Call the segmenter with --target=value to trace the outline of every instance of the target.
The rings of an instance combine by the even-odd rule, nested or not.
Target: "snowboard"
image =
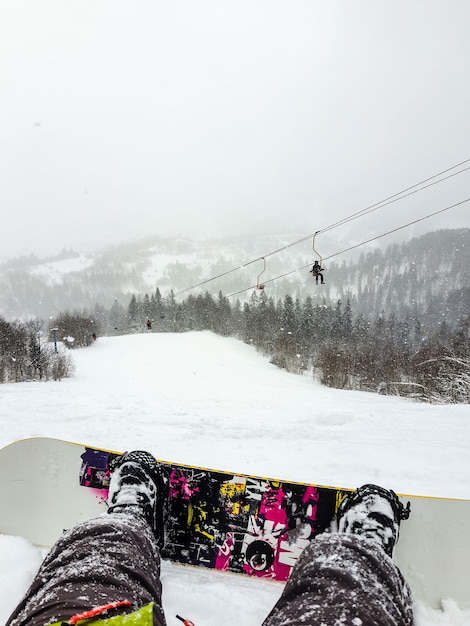
[[[161,557],[173,562],[281,581],[286,581],[301,552],[310,541],[329,528],[338,506],[353,488],[307,484],[178,464],[157,459],[167,480],[168,494],[165,501],[164,520],[165,545]],[[22,536],[37,546],[51,546],[65,529],[77,523],[106,512],[109,481],[108,463],[117,452],[51,438],[32,438],[18,441],[0,450],[0,533]],[[470,501],[417,496],[400,496],[404,504],[411,502],[411,517],[402,523],[399,541],[395,551],[395,560],[417,598],[432,608],[439,608],[442,598],[452,598],[464,608],[470,606],[467,565],[470,560]]]

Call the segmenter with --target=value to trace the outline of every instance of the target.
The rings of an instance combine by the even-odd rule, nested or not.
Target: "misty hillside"
[[[62,311],[91,310],[97,305],[110,308],[116,301],[126,308],[132,295],[154,294],[158,287],[163,297],[173,291],[177,298],[208,291],[215,295],[220,289],[224,295],[235,294],[242,301],[249,298],[263,268],[263,261],[249,262],[267,255],[266,271],[261,274],[260,282],[266,283],[266,294],[276,299],[289,295],[302,299],[310,296],[316,304],[350,300],[352,309],[357,313],[372,315],[410,310],[438,322],[445,318],[451,325],[470,310],[470,228],[431,232],[401,244],[395,243],[383,249],[365,250],[355,257],[339,254],[349,246],[340,242],[322,241],[325,272],[325,286],[316,286],[308,270],[315,257],[311,241],[282,250],[299,237],[292,234],[281,237],[259,235],[248,239],[193,241],[181,238],[166,239],[155,237],[89,254],[64,250],[59,256],[43,259],[32,256],[13,259],[0,266],[0,314],[7,319],[38,317],[47,319]],[[194,289],[188,289],[208,279],[227,272],[224,276]]]
[[[408,309],[424,317],[431,318],[436,323],[445,319],[451,324],[455,324],[461,316],[468,315],[470,308],[470,229],[457,229],[455,230],[441,230],[425,234],[406,243],[389,245],[383,252],[378,251],[362,254],[356,263],[344,264],[340,266],[332,265],[329,277],[336,287],[335,297],[344,301],[350,299],[353,310],[366,315],[377,314],[383,311],[388,314],[395,312],[400,313]]]

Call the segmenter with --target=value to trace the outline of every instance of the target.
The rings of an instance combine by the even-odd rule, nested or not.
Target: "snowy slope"
[[[146,334],[100,339],[91,347],[73,353],[77,375],[61,382],[0,385],[0,409],[2,421],[0,447],[20,438],[37,435],[57,437],[117,449],[146,448],[159,457],[187,463],[299,480],[356,487],[365,482],[377,482],[401,492],[470,498],[469,470],[470,416],[469,406],[428,406],[401,399],[370,394],[334,390],[319,386],[308,376],[301,377],[278,370],[250,347],[234,339],[224,339],[208,332],[181,334]],[[189,617],[199,626],[259,625],[282,590],[279,584],[210,572],[164,565],[164,599],[169,625],[178,623],[175,613]],[[0,537],[0,624],[20,598],[40,561],[40,553],[20,538]],[[417,606],[417,626],[470,624],[470,611],[460,611],[450,599],[442,613]]]

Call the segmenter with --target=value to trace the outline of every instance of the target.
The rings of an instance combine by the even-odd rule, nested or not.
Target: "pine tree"
[[[139,316],[139,308],[136,296],[133,294],[129,303],[127,312],[128,314],[128,320],[130,324],[137,324]]]

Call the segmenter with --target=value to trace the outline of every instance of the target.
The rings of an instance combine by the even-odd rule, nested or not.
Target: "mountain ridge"
[[[321,251],[332,260],[325,260],[325,286],[316,287],[307,267],[316,258],[310,241],[306,239],[301,246],[291,245],[297,241],[295,234],[275,235],[200,241],[183,238],[165,238],[156,236],[90,253],[82,253],[66,249],[54,257],[39,259],[33,255],[10,260],[0,265],[0,314],[7,319],[39,317],[47,318],[65,310],[92,310],[97,304],[108,308],[116,301],[126,307],[133,294],[152,294],[158,288],[163,295],[172,292],[183,299],[189,293],[208,291],[214,295],[220,291],[225,295],[241,291],[237,296],[242,301],[249,298],[258,281],[265,282],[267,295],[277,300],[288,294],[304,300],[308,295],[317,303],[349,300],[353,309],[364,314],[398,311],[409,308],[454,320],[470,307],[470,229],[446,229],[426,233],[408,241],[348,254],[347,260],[336,260],[348,247],[348,243],[322,237]],[[265,252],[266,272],[260,250]]]

